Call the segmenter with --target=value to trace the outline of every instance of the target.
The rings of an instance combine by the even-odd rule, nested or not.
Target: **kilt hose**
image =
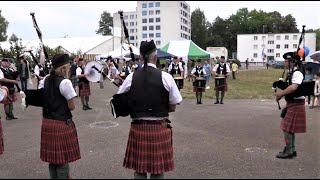
[[[17,97],[15,92],[14,94],[9,94],[8,97],[8,98],[7,98],[1,102],[1,103],[5,105],[9,105],[14,104],[12,103],[17,101]],[[13,101],[11,103],[8,99],[9,98]]]
[[[163,174],[165,172],[174,170],[173,152],[172,139],[172,131],[171,127],[168,123],[156,124],[134,124],[132,121],[131,126],[123,165],[125,168],[132,169],[139,173]]]
[[[293,133],[305,133],[306,131],[306,118],[305,103],[303,102],[299,103],[287,103],[286,108],[287,106],[287,112],[284,118],[282,119],[281,124],[281,128],[284,132]]]
[[[1,120],[0,121],[0,155],[3,154],[4,150],[3,134],[3,132]]]
[[[41,133],[41,140],[40,157],[42,161],[47,162],[53,164],[61,165],[76,161],[81,158],[79,144],[75,125],[72,120],[68,125],[65,121],[55,120],[43,118],[42,122]]]
[[[90,96],[91,94],[90,87],[90,83],[88,83],[80,82],[79,85],[79,96],[81,97]]]

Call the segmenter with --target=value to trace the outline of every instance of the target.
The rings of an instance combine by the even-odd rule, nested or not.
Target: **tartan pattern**
[[[81,159],[79,144],[77,135],[77,131],[74,123],[66,124],[66,121],[53,120],[49,119],[43,118],[42,122],[41,133],[41,140],[40,157],[42,161],[54,164],[65,164]]]
[[[184,79],[180,80],[174,79],[177,86],[179,90],[182,89],[183,89],[184,83]],[[179,87],[178,85],[179,82]]]
[[[15,92],[14,94],[8,94],[8,97],[11,98],[12,102],[9,101],[8,98],[7,98],[1,102],[2,104],[7,105],[14,104],[12,103],[17,101],[17,97]]]
[[[125,168],[132,169],[139,173],[161,174],[168,171],[172,171],[174,168],[173,154],[172,137],[172,129],[167,127],[167,123],[163,123],[161,124],[131,124],[127,146],[124,160],[123,165]]]
[[[306,118],[305,103],[303,102],[301,103],[287,103],[287,112],[284,118],[282,119],[281,124],[281,128],[284,132],[293,133],[305,133],[306,131]]]
[[[205,88],[200,88],[194,87],[193,90],[193,92],[205,92]]]
[[[90,84],[89,83],[85,83],[81,82],[80,84],[79,82],[79,96],[81,97],[90,96],[91,94],[90,88]]]
[[[219,86],[215,84],[215,86],[214,90],[223,91],[228,91],[228,86],[227,79],[225,79],[225,85],[223,85]]]
[[[2,124],[1,123],[1,119],[0,121],[0,155],[3,154],[4,150],[3,133]]]

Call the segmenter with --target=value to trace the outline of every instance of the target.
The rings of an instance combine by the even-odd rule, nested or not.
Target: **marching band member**
[[[86,77],[88,75],[84,73],[85,62],[83,58],[79,58],[78,61],[78,66],[76,70],[76,75],[79,80],[78,86],[79,88],[79,95],[81,99],[81,102],[83,106],[83,110],[89,110],[93,109],[89,106],[88,101],[89,103],[89,97],[91,94],[90,86],[90,82],[89,82]]]
[[[44,65],[43,65],[39,63],[40,64],[36,64],[34,68],[34,75],[36,76],[37,80],[37,86],[35,87],[38,87],[40,83],[40,81],[48,74],[46,74],[44,69]]]
[[[281,91],[275,93],[276,99],[279,100],[284,96],[286,101],[286,106],[284,110],[285,113],[281,122],[281,128],[284,133],[285,145],[286,145],[283,151],[278,153],[275,157],[283,159],[291,158],[297,156],[295,148],[295,133],[306,133],[306,119],[305,102],[305,98],[304,96],[288,98],[287,94],[288,95],[296,91],[299,85],[301,85],[303,81],[303,74],[301,73],[302,63],[300,59],[300,56],[296,55],[292,52],[288,52],[283,55],[283,57],[285,60],[285,67],[291,70],[293,67],[293,72],[289,73],[286,81],[289,85],[285,90]]]
[[[40,157],[42,161],[49,163],[49,171],[51,179],[67,179],[69,176],[69,163],[73,162],[81,158],[76,126],[72,120],[72,115],[71,111],[75,109],[74,97],[76,97],[76,93],[73,88],[72,83],[68,78],[68,74],[70,69],[69,58],[68,54],[58,54],[53,57],[52,64],[53,68],[50,74],[46,76],[39,84],[39,89],[43,88],[43,99],[44,103],[42,124],[41,131],[41,142]]]
[[[0,155],[3,154],[4,150],[3,132],[1,121],[1,116],[0,119]],[[1,87],[0,88],[0,102],[6,99],[7,99],[8,91],[9,91],[7,87],[3,86]]]
[[[223,100],[225,93],[228,89],[227,82],[227,80],[226,80],[230,73],[230,68],[228,64],[226,63],[225,62],[225,57],[223,56],[221,56],[220,61],[220,63],[216,64],[213,69],[213,73],[215,76],[215,84],[216,98],[216,102],[213,104],[219,104],[219,91],[221,91],[221,95],[220,104],[223,104]]]
[[[140,47],[140,56],[144,62],[144,66],[139,70],[129,75],[119,89],[117,94],[127,93],[130,89],[130,95],[129,100],[135,103],[130,114],[132,120],[123,166],[126,168],[135,170],[134,177],[136,179],[147,179],[147,173],[151,173],[150,178],[164,179],[164,173],[174,169],[172,137],[172,131],[169,119],[169,112],[175,112],[176,104],[182,101],[181,95],[171,75],[156,68],[157,55],[157,49],[152,39],[150,42],[146,41],[142,41]]]
[[[197,103],[198,104],[202,104],[202,93],[205,92],[205,87],[206,81],[204,77],[206,76],[206,72],[201,63],[201,59],[198,59],[197,62],[196,66],[192,69],[191,74],[191,75],[195,77],[195,81],[193,82],[194,90],[192,90],[196,93]]]
[[[6,120],[18,119],[13,114],[13,103],[17,101],[17,99],[15,91],[15,85],[17,82],[15,79],[14,75],[14,71],[10,68],[9,67],[11,63],[10,63],[9,59],[5,58],[3,58],[1,62],[0,75],[0,81],[2,86],[4,86],[8,87],[9,91],[8,97],[11,99],[9,100],[8,98],[1,103],[5,104],[4,105],[4,109],[6,114]]]
[[[172,75],[175,80],[176,84],[177,85],[179,90],[183,88],[183,80],[184,70],[182,66],[182,65],[178,59],[179,58],[175,56],[173,59],[173,62],[169,65],[168,70],[168,72]],[[181,78],[182,76],[182,83],[180,79],[176,79],[179,78]]]
[[[124,64],[122,68],[122,73],[121,71],[120,75],[123,80],[131,73],[131,69],[129,61],[125,61],[127,62],[124,62]]]

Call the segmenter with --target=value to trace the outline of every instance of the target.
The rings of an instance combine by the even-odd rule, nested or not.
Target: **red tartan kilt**
[[[7,98],[0,103],[3,103],[5,105],[14,104],[12,103],[17,101],[17,97],[15,92],[14,94],[9,94],[8,97],[11,98],[12,102],[9,101],[8,98]]]
[[[123,165],[125,168],[132,169],[140,173],[161,174],[168,171],[172,171],[174,168],[173,154],[172,137],[172,129],[167,127],[165,122],[164,124],[131,124],[127,146],[124,160]]]
[[[79,95],[80,97],[89,96],[91,95],[90,87],[90,83],[80,83],[79,86]]]
[[[76,161],[81,158],[79,145],[76,128],[73,122],[67,125],[65,121],[54,120],[43,118],[42,122],[41,133],[41,140],[40,157],[42,161],[54,164],[65,164]]]
[[[2,124],[1,123],[1,119],[0,121],[0,155],[3,154],[4,150],[3,133]]]
[[[282,119],[281,124],[281,129],[286,132],[291,133],[305,133],[306,131],[306,117],[305,104],[304,102],[302,103],[298,103],[292,104],[294,103],[288,103],[287,106],[287,112],[284,118]]]
[[[213,90],[224,91],[228,91],[228,86],[227,81],[224,86],[215,86],[215,89]]]
[[[200,88],[194,87],[193,90],[193,92],[205,92],[205,88]]]

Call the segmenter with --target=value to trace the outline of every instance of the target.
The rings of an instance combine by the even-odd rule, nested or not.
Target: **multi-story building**
[[[246,59],[249,58],[249,61],[258,63],[267,62],[267,60],[283,60],[283,54],[290,51],[297,51],[298,46],[301,33],[287,33],[273,34],[270,33],[266,34],[237,34],[237,57],[241,62],[245,62]],[[303,44],[309,48],[309,55],[316,51],[316,33],[305,33],[304,40],[299,47],[303,47]],[[305,61],[312,61],[308,55]]]
[[[139,47],[141,41],[145,40],[149,40],[153,39],[157,47],[160,48],[167,44],[170,40],[191,39],[191,23],[190,6],[186,2],[182,1],[137,1],[137,7],[135,12],[123,12],[124,20],[128,29],[129,34],[130,38],[130,43],[138,47]],[[121,27],[121,23],[120,18],[118,13],[115,13],[113,16],[114,27]]]

